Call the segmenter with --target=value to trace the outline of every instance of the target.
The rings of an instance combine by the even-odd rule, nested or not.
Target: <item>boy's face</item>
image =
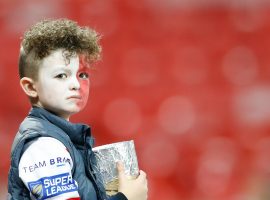
[[[38,73],[38,79],[35,83],[38,99],[37,105],[46,109],[54,113],[59,116],[64,118],[68,120],[71,115],[76,113],[82,110],[85,106],[87,102],[88,98],[90,84],[89,77],[89,70],[83,63],[82,57],[76,56],[70,58],[70,62],[68,63],[63,56],[63,50],[60,49],[53,52],[47,57],[43,59],[41,66]]]

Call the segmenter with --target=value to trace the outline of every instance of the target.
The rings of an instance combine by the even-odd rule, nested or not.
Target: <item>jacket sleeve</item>
[[[64,145],[59,141],[53,138],[49,137],[40,137],[32,143],[24,152],[19,163],[19,176],[29,191],[29,195],[31,195],[31,198],[38,199],[56,199],[56,198],[60,199],[79,198],[78,187],[77,182],[73,179],[71,171],[73,164],[72,160],[69,153]]]
[[[107,199],[110,200],[129,200],[127,198],[123,193],[119,192],[116,194],[117,195],[112,196],[109,198]]]

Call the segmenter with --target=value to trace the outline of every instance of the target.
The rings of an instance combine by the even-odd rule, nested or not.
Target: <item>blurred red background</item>
[[[27,114],[30,108],[28,101],[19,86],[17,67],[20,38],[30,25],[44,18],[69,18],[77,21],[81,25],[90,26],[102,34],[103,57],[92,74],[92,83],[91,94],[88,106],[83,112],[73,117],[72,122],[83,122],[91,125],[97,145],[134,139],[140,167],[147,172],[149,183],[149,200],[163,199],[170,200],[225,200],[270,199],[268,191],[270,167],[270,58],[269,54],[270,48],[270,2],[263,0],[240,1],[236,0],[147,0],[141,1],[107,0],[49,0],[45,1],[27,0],[0,0],[0,94],[0,150],[1,154],[0,171],[0,199],[5,199],[7,191],[7,176],[9,165],[9,154],[13,138],[20,123]]]

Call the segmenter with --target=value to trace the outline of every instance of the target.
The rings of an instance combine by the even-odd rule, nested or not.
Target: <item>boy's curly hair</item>
[[[48,56],[53,51],[59,49],[64,49],[64,53],[63,55],[67,61],[73,56],[79,54],[84,54],[88,63],[92,63],[100,58],[101,48],[99,44],[98,44],[100,37],[95,31],[87,27],[82,27],[78,26],[76,22],[66,19],[58,19],[56,20],[44,20],[36,24],[29,29],[24,35],[23,39],[21,43],[21,47],[19,61],[19,72],[20,78],[27,76],[33,78],[37,78],[38,67],[41,60]]]

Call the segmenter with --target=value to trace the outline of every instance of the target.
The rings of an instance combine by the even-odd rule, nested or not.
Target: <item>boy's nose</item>
[[[77,78],[73,78],[71,79],[70,88],[72,90],[79,90],[80,88],[80,84]]]

